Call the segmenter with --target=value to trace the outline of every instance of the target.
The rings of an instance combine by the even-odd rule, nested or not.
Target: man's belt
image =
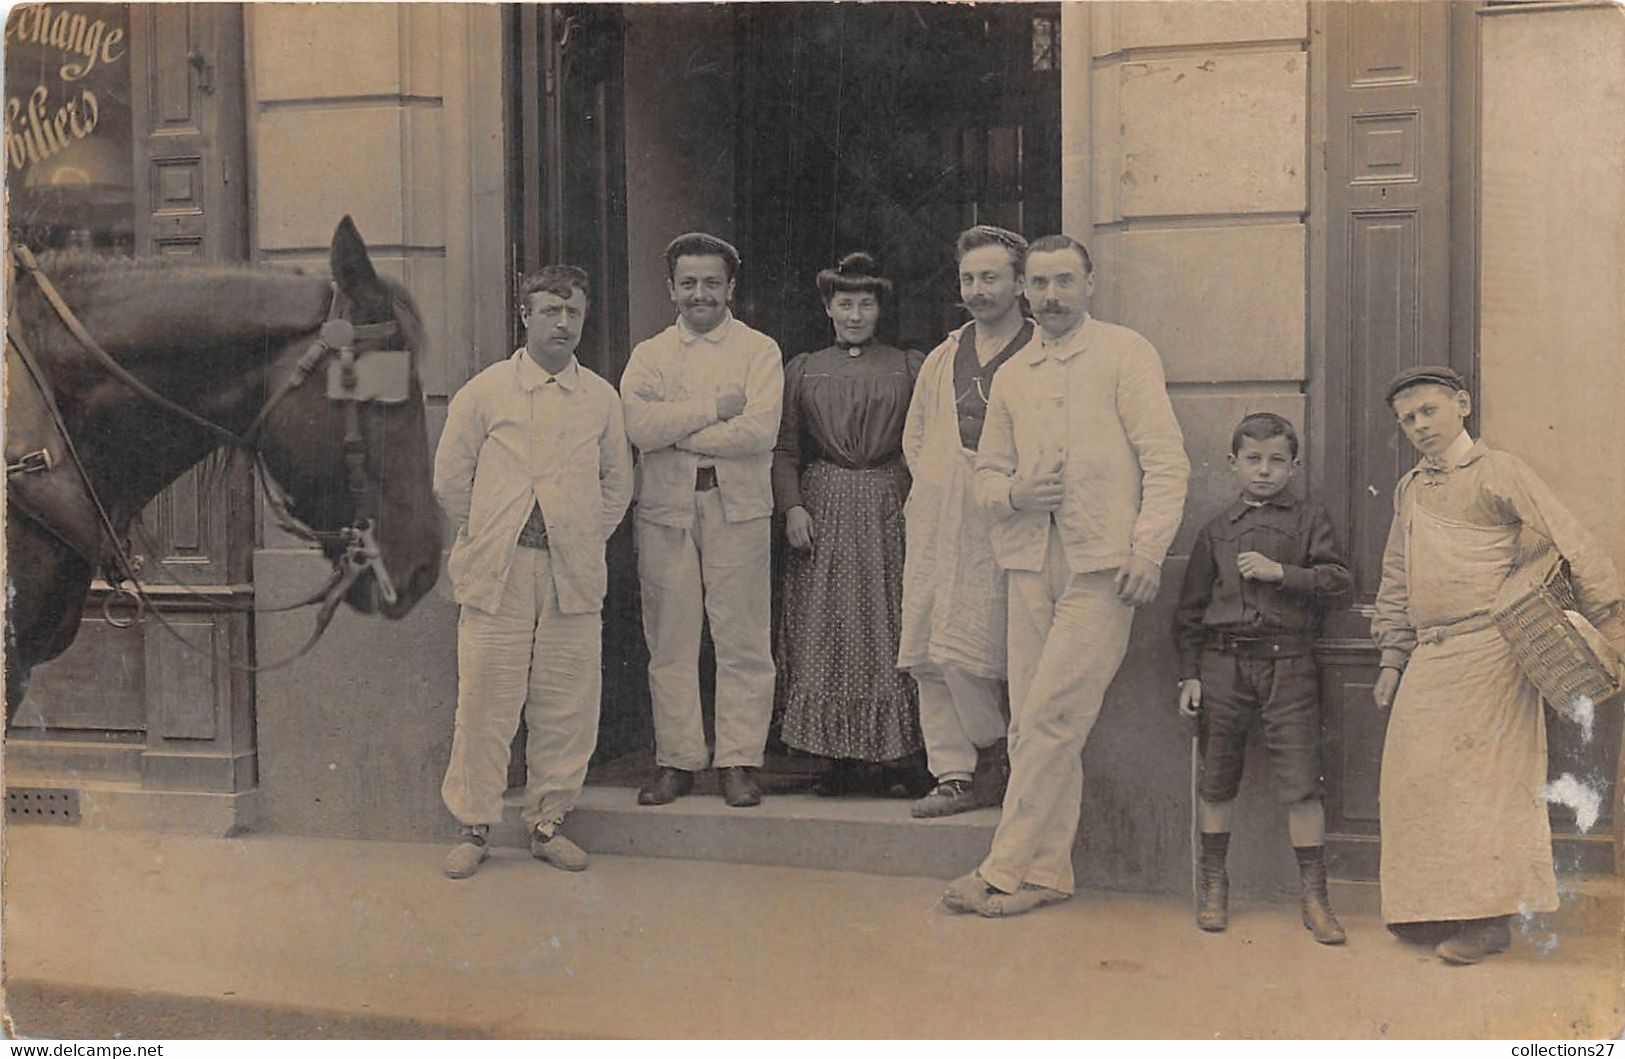
[[[1495,622],[1489,612],[1485,611],[1450,622],[1441,623],[1417,629],[1417,642],[1425,644],[1438,644],[1449,638],[1491,627]]]
[[[1210,631],[1206,636],[1205,649],[1245,658],[1279,658],[1300,657],[1313,654],[1314,638],[1305,635],[1245,636]]]
[[[713,490],[718,487],[718,483],[715,465],[697,467],[695,481],[695,491],[700,492]]]
[[[548,547],[547,531],[544,519],[538,502],[534,504],[531,512],[520,532],[517,542],[519,546],[535,549],[544,550]]]

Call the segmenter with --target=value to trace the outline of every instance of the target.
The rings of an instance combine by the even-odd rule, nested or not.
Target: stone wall
[[[1308,449],[1307,266],[1309,68],[1307,7],[1302,3],[1178,3],[1067,4],[1063,8],[1066,230],[1089,245],[1098,270],[1094,314],[1145,333],[1161,353],[1193,468],[1186,518],[1167,562],[1160,598],[1138,615],[1129,651],[1085,755],[1086,782],[1078,862],[1081,880],[1098,885],[1174,891],[1189,886],[1190,732],[1175,712],[1177,664],[1168,629],[1194,532],[1236,492],[1226,463],[1233,426],[1246,411],[1275,411],[1295,421]],[[1243,892],[1281,889],[1295,878],[1282,813],[1274,804],[1261,755],[1252,757],[1239,808],[1231,876]]]
[[[416,4],[264,5],[248,8],[248,102],[253,183],[253,258],[325,273],[330,236],[341,215],[352,214],[379,270],[406,283],[426,321],[430,343],[418,362],[429,407],[430,443],[436,442],[449,396],[478,369],[511,353],[508,343],[501,8],[494,5]],[[452,828],[437,795],[449,749],[455,696],[455,608],[442,584],[401,623],[363,618],[343,610],[319,647],[298,664],[256,677],[260,778],[268,825],[274,830],[356,837],[429,837]],[[322,581],[328,564],[266,526],[253,563],[261,607],[287,601]],[[256,642],[260,659],[285,658],[303,642],[312,621],[309,610],[288,615],[258,614]]]
[[[1625,569],[1625,523],[1617,510],[1625,491],[1625,433],[1616,426],[1625,401],[1625,203],[1625,123],[1625,10],[1601,7],[1482,16],[1480,405],[1485,439],[1522,455],[1584,522],[1605,539],[1617,563]]]

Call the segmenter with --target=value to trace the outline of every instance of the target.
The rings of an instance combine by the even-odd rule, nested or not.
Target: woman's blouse
[[[774,493],[780,513],[801,505],[800,474],[806,466],[819,459],[845,468],[862,469],[901,463],[901,436],[915,381],[924,355],[872,342],[856,347],[835,346],[795,357],[786,368],[783,416],[773,464]]]

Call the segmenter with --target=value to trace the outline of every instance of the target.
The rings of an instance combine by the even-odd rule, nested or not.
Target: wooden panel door
[[[131,6],[133,148],[136,200],[136,254],[218,261],[246,259],[242,87],[242,18],[236,5],[146,4]],[[247,487],[246,464],[223,451],[214,454],[155,499],[142,518],[148,540],[136,544],[146,564],[162,564],[153,579],[199,585],[223,585],[246,577],[247,549],[238,547],[233,564],[232,543],[242,527],[232,525],[231,495]]]
[[[122,776],[152,788],[233,791],[252,784],[252,681],[230,664],[249,662],[249,615],[219,612],[218,605],[251,605],[252,489],[247,460],[221,451],[181,477],[142,513],[129,541],[148,591],[170,625],[167,630],[151,619],[125,630],[104,621],[101,604],[113,590],[101,581],[93,583],[80,637],[65,655],[35,671],[24,718],[37,720],[32,731],[18,731],[9,757],[26,770],[53,772],[62,761]],[[135,253],[235,262],[247,256],[241,7],[236,5],[134,4],[127,6],[131,185]]]
[[[1476,167],[1477,13],[1472,5],[1361,2],[1326,4],[1326,379],[1328,416],[1321,495],[1326,499],[1348,540],[1356,587],[1354,606],[1330,620],[1323,649],[1329,846],[1340,875],[1373,878],[1377,872],[1378,784],[1386,720],[1370,702],[1378,662],[1369,627],[1397,479],[1418,457],[1399,432],[1384,398],[1386,383],[1401,368],[1422,363],[1448,363],[1469,380],[1477,379]],[[1606,810],[1589,834],[1577,834],[1572,810],[1554,808],[1555,858],[1560,871],[1607,871],[1613,854],[1606,836],[1612,819]],[[1612,745],[1617,731],[1608,720],[1589,745],[1574,725],[1548,723],[1551,774],[1610,771],[1611,762],[1597,760],[1596,745]]]
[[[1385,399],[1386,382],[1402,367],[1466,357],[1470,370],[1471,350],[1451,349],[1451,49],[1449,4],[1361,2],[1326,4],[1326,385],[1329,396],[1323,495],[1345,538],[1355,582],[1354,606],[1330,618],[1323,653],[1328,820],[1333,856],[1344,875],[1375,875],[1379,764],[1386,719],[1375,710],[1369,693],[1378,667],[1369,627],[1391,515],[1392,488],[1417,456],[1397,429]]]

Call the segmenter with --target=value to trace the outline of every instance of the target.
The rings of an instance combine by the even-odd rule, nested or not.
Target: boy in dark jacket
[[[1319,674],[1312,650],[1325,603],[1348,590],[1351,579],[1324,507],[1300,500],[1288,487],[1298,465],[1298,439],[1291,422],[1270,412],[1247,415],[1233,432],[1230,461],[1242,494],[1202,529],[1194,545],[1173,627],[1181,664],[1178,707],[1183,716],[1198,718],[1203,766],[1199,807],[1202,847],[1198,927],[1208,931],[1223,931],[1228,923],[1226,856],[1249,728],[1261,720],[1280,800],[1288,806],[1290,838],[1301,870],[1303,923],[1321,944],[1341,944],[1347,937],[1329,904],[1324,849],[1324,812],[1321,785]]]

